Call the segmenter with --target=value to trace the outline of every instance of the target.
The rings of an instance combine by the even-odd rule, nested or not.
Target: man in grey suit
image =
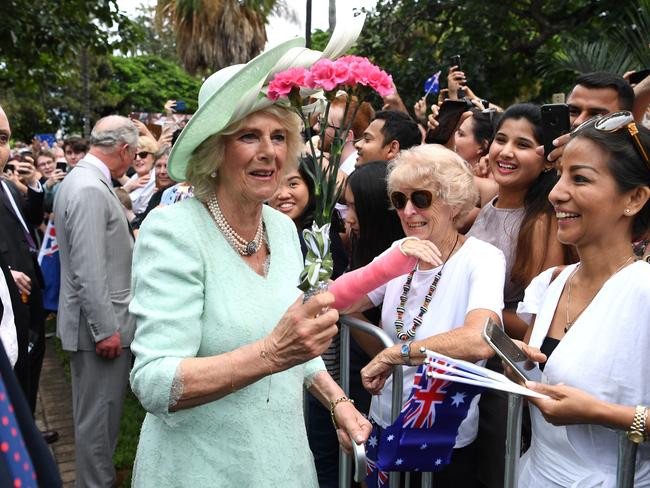
[[[61,283],[57,329],[64,350],[70,351],[76,452],[76,482],[79,487],[111,487],[115,482],[115,472],[112,460],[115,449],[132,355],[129,348],[134,334],[134,321],[127,311],[131,296],[131,267],[133,239],[123,208],[112,188],[111,178],[120,178],[132,163],[137,149],[138,132],[130,120],[120,116],[108,116],[98,121],[91,134],[89,152],[66,177],[61,184],[54,203],[55,223],[61,263]]]

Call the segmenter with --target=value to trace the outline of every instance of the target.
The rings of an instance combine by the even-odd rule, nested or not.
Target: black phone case
[[[542,128],[545,159],[548,160],[548,154],[554,150],[553,141],[562,135],[570,132],[570,122],[568,104],[547,104],[541,107]]]
[[[446,144],[454,132],[462,114],[469,109],[468,102],[459,100],[445,100],[442,105],[438,117],[439,126],[434,130],[427,131],[426,143]]]

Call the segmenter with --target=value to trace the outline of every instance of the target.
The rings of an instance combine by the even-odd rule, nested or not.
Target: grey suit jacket
[[[134,335],[135,323],[128,311],[131,294],[131,269],[133,241],[122,205],[113,191],[111,183],[99,169],[83,159],[66,177],[61,184],[54,201],[55,224],[61,264],[61,283],[57,324],[57,334],[61,339],[64,351],[95,350],[95,343],[110,336],[119,330],[123,346],[128,348]]]

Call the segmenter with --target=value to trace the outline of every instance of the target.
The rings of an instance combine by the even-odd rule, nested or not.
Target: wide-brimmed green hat
[[[185,181],[187,165],[193,152],[205,139],[220,132],[233,123],[243,119],[248,115],[273,103],[262,90],[264,86],[275,73],[294,67],[309,67],[321,58],[335,59],[345,53],[356,40],[360,33],[365,19],[364,14],[356,17],[337,20],[337,25],[327,46],[323,52],[312,50],[304,47],[305,41],[299,37],[284,42],[264,52],[245,64],[232,65],[216,72],[206,79],[199,92],[198,103],[199,108],[189,121],[174,144],[168,160],[168,173],[175,181]]]

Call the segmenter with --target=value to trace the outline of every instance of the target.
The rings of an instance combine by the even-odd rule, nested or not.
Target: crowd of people
[[[566,91],[570,130],[553,141],[554,150],[545,155],[541,105],[521,102],[502,109],[474,95],[463,72],[450,66],[444,97],[431,105],[425,96],[409,111],[397,93],[384,98],[381,108],[339,93],[324,114],[314,114],[306,128],[293,110],[256,95],[279,61],[284,68],[300,41],[292,39],[269,50],[247,63],[222,69],[203,82],[197,112],[182,130],[172,122],[173,100],[164,105],[170,121],[159,134],[138,120],[112,114],[97,121],[88,139],[70,137],[54,145],[11,143],[11,116],[0,109],[0,256],[1,338],[10,368],[0,368],[19,422],[31,464],[23,470],[42,486],[60,486],[60,478],[43,442],[56,442],[57,432],[35,432],[33,417],[45,347],[45,316],[56,311],[57,334],[70,357],[77,486],[106,488],[115,482],[113,459],[126,391],[129,385],[146,411],[133,472],[133,486],[219,486],[338,487],[339,445],[347,452],[391,424],[392,369],[404,367],[403,391],[406,402],[425,348],[504,372],[481,333],[487,318],[497,322],[543,370],[544,382],[525,385],[548,396],[529,400],[530,417],[518,485],[528,487],[614,487],[617,467],[616,435],[623,430],[638,447],[635,486],[650,486],[650,418],[650,369],[643,353],[650,348],[650,181],[650,77],[633,86],[619,73],[582,73]],[[459,430],[450,464],[435,474],[436,486],[503,487],[507,395],[490,389],[475,397]],[[302,231],[313,226],[317,195],[312,177],[322,153],[327,161],[337,135],[346,124],[352,128],[342,143],[338,180],[343,191],[330,230],[333,287],[304,301],[296,285],[308,251]],[[385,331],[396,344],[383,350],[371,336],[353,330],[349,393],[340,387],[339,314],[355,314]],[[61,272],[57,311],[43,306],[44,280],[36,258],[49,221],[55,225]],[[440,109],[446,99],[467,103],[444,144],[427,143],[441,127]],[[371,274],[384,269],[391,275],[370,292],[342,300],[354,278]],[[3,446],[0,479],[15,482],[18,476]],[[308,390],[307,413],[303,408],[303,390]]]

